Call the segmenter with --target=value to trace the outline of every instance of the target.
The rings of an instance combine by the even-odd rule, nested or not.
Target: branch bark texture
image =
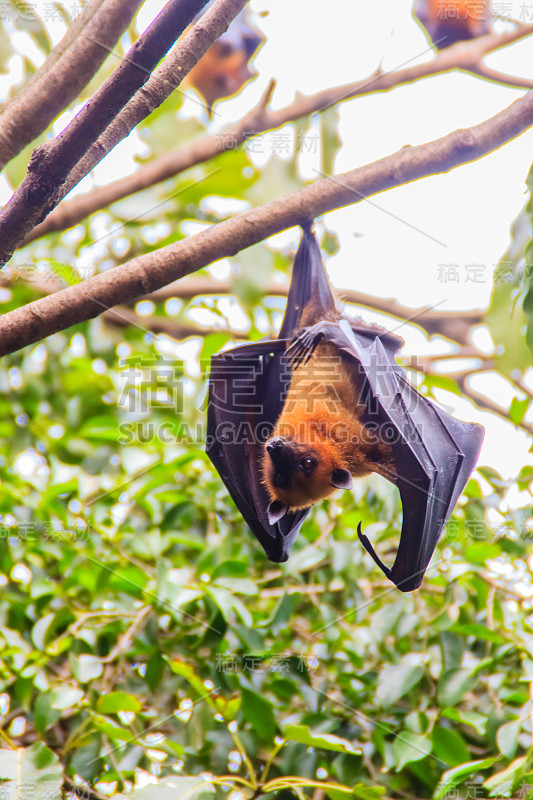
[[[136,173],[62,203],[41,223],[29,232],[22,243],[24,245],[53,231],[64,230],[77,224],[91,214],[119,200],[176,175],[193,166],[211,159],[223,152],[236,148],[249,139],[311,114],[322,112],[338,103],[371,93],[384,92],[397,86],[411,83],[416,80],[459,68],[487,78],[487,70],[482,63],[482,56],[533,33],[533,25],[519,25],[516,30],[503,34],[491,34],[468,43],[459,43],[439,53],[432,61],[386,73],[378,73],[367,79],[328,89],[310,96],[300,98],[286,107],[274,111],[267,108],[273,86],[268,87],[265,98],[239,122],[226,128],[218,136],[210,135],[204,136],[187,145],[170,152],[141,167]],[[511,85],[533,88],[533,80],[516,78],[493,72],[493,80]]]
[[[64,197],[69,191],[127,135],[174,91],[211,45],[227,28],[234,17],[246,4],[247,0],[218,0],[195,25],[186,37],[176,45],[166,59],[154,72],[148,81],[127,104],[80,161],[71,171],[60,190],[60,197]]]
[[[302,189],[216,225],[185,240],[140,257],[79,284],[29,304],[0,318],[0,355],[5,355],[79,322],[95,317],[115,305],[132,301],[221,258],[228,257],[279,232],[338,208],[356,203],[365,198],[423,177],[444,172],[485,155],[513,139],[533,125],[533,90],[500,113],[472,128],[456,131],[438,140],[415,147],[406,147],[392,155],[347,173],[319,180]]]
[[[135,93],[148,81],[151,72],[161,58],[185,29],[193,17],[205,4],[205,0],[170,0],[143,35],[139,38],[123,61],[61,134],[52,141],[36,148],[32,156],[26,177],[0,215],[0,265],[4,264],[28,231],[45,217],[64,195],[61,188],[71,171]],[[217,0],[242,7],[246,0]]]
[[[88,7],[73,24],[77,36],[70,35],[66,47],[60,42],[57,48],[62,51],[60,57],[48,60],[39,78],[33,81],[16,97],[7,104],[0,114],[0,169],[48,127],[53,120],[73,101],[96,73],[130,23],[143,0],[109,0],[100,6],[91,18],[92,7]]]

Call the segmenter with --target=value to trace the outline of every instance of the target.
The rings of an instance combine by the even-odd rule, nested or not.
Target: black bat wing
[[[208,421],[206,450],[240,512],[270,559],[276,562],[286,561],[302,524],[309,510],[288,513],[274,525],[269,524],[267,509],[270,500],[262,481],[261,467],[264,441],[270,436],[281,411],[290,380],[290,368],[284,354],[294,333],[300,326],[302,311],[312,298],[315,306],[322,309],[325,315],[335,309],[335,303],[324,268],[318,245],[309,225],[305,225],[294,263],[284,319],[278,340],[263,340],[217,354],[212,358],[209,382]]]
[[[283,340],[268,340],[230,350],[213,357],[209,382],[208,426],[206,451],[222,479],[235,504],[270,559],[276,562],[286,561],[308,510],[289,513],[273,525],[268,522],[267,511],[269,498],[262,481],[261,464],[264,441],[270,436],[283,405],[283,388],[290,373],[282,356],[289,342]]]
[[[303,310],[312,302],[316,313],[320,313],[324,318],[336,312],[336,305],[324,267],[321,252],[315,237],[311,230],[311,226],[303,226],[303,232],[294,262],[285,313],[278,339],[291,339],[296,330],[300,328]]]
[[[394,357],[398,344],[387,334],[353,325],[342,319],[339,323],[323,322],[306,329],[293,345],[290,355],[299,354],[300,358],[308,354],[321,338],[335,345],[344,357],[352,361],[362,378],[366,409],[364,423],[378,429],[381,436],[391,444],[397,473],[388,478],[398,486],[402,502],[403,518],[400,542],[394,564],[390,568],[384,565],[374,551],[367,537],[358,529],[359,536],[365,548],[391,581],[403,591],[411,591],[419,587],[442,531],[475,465],[483,439],[483,430],[481,426],[456,420],[417,392],[410,384]]]

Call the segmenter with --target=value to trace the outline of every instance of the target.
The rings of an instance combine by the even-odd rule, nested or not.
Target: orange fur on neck
[[[354,477],[361,477],[374,471],[391,478],[395,473],[392,449],[369,430],[362,421],[365,406],[361,395],[363,382],[358,378],[355,366],[344,359],[333,345],[320,343],[308,362],[293,371],[285,403],[271,437],[282,437],[295,445],[307,445],[318,458],[317,466],[311,477],[292,472],[290,489],[274,486],[271,477],[273,470],[269,454],[265,452],[263,464],[263,479],[272,500],[279,500],[290,509],[306,508],[336,491],[331,480],[332,471],[339,469],[346,470]]]

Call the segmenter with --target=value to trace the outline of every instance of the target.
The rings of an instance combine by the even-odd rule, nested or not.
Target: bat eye
[[[315,460],[309,457],[305,457],[300,463],[300,464],[302,468],[305,473],[311,473],[315,467],[316,465]]]

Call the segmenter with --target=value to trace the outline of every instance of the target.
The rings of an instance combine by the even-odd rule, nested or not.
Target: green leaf
[[[339,135],[338,131],[339,117],[339,111],[337,107],[334,106],[322,112],[319,117],[320,129],[320,137],[322,145],[321,156],[321,170],[324,175],[331,175],[334,171],[334,167],[335,159],[342,145],[342,140]],[[304,145],[306,140],[304,135],[302,138]],[[310,137],[309,132],[306,136]]]
[[[455,633],[461,635],[468,636],[472,635],[481,640],[502,644],[506,641],[500,634],[482,625],[474,623],[467,623],[469,624],[455,625],[450,629]]]
[[[468,692],[472,691],[478,680],[477,674],[473,670],[465,668],[447,670],[440,678],[438,686],[438,697],[439,703],[442,707],[449,706],[454,706],[460,703]]]
[[[369,786],[365,784],[359,783],[352,787],[349,793],[354,800],[381,800],[386,791],[385,787],[373,786]],[[329,786],[328,787],[327,782],[324,786],[324,793],[332,800],[347,800],[347,793]]]
[[[1,786],[2,796],[10,800],[32,798],[32,800],[60,800],[63,780],[63,772],[58,757],[48,748],[43,744],[38,742],[25,749],[21,748],[13,750],[4,749],[0,750],[0,777],[4,782]]]
[[[69,657],[72,670],[77,680],[81,683],[87,683],[99,677],[103,671],[103,665],[101,659],[91,655],[85,654],[77,656],[72,653]]]
[[[384,795],[386,791],[385,787],[374,786],[374,787],[363,785],[365,784],[357,784],[352,787],[352,796],[358,800],[379,800]]]
[[[513,281],[495,279],[494,288],[489,309],[485,316],[492,339],[498,346],[493,357],[497,369],[505,375],[510,377],[515,370],[522,372],[531,364],[531,354],[528,350],[531,327],[531,304],[532,296],[531,291],[527,291],[527,278],[523,289],[519,286],[520,280],[517,275]],[[522,309],[520,305],[520,300],[523,290],[525,294]],[[524,337],[524,329],[527,325],[526,337]]]
[[[515,760],[504,770],[492,776],[485,781],[483,786],[490,790],[490,796],[509,796],[515,787],[515,783],[523,774],[528,765],[528,758],[525,756]]]
[[[193,668],[184,662],[177,658],[173,658],[169,663],[171,670],[175,673],[184,677],[197,692],[202,697],[209,694],[201,678],[197,676]]]
[[[396,666],[386,667],[382,670],[378,679],[376,691],[376,700],[384,707],[389,707],[405,694],[422,679],[425,670],[419,666],[406,666],[398,665]]]
[[[116,713],[119,711],[139,712],[143,706],[135,696],[123,692],[117,691],[101,696],[97,702],[97,710],[103,714]]]
[[[250,723],[252,727],[259,737],[269,741],[273,741],[277,728],[273,708],[270,702],[256,693],[243,687],[241,699],[241,712],[245,720]]]
[[[442,375],[426,375],[423,381],[423,385],[431,389],[436,388],[445,390],[458,395],[462,394],[461,390],[456,380],[448,376]]]
[[[496,739],[498,746],[503,754],[510,759],[514,757],[518,743],[518,739],[522,726],[522,721],[519,719],[504,723],[498,730],[496,735]]]
[[[52,703],[52,696],[50,690],[39,694],[36,699],[34,705],[34,721],[35,727],[38,733],[42,734],[60,719],[61,715],[61,709],[53,708]]]
[[[490,768],[500,757],[496,756],[480,760],[469,762],[443,773],[437,790],[434,796],[434,800],[441,800],[463,782],[464,779],[480,771]]]
[[[50,695],[51,707],[54,709],[64,710],[78,705],[83,700],[85,693],[80,689],[70,686],[63,685],[65,686],[54,686],[50,691]]]
[[[527,465],[521,469],[519,474],[517,478],[519,489],[523,490],[527,488],[533,481],[533,466]]]
[[[212,574],[212,580],[215,581],[219,578],[246,578],[249,573],[249,566],[245,561],[231,560],[227,560],[217,565]]]
[[[154,652],[151,656],[146,666],[145,680],[151,692],[155,692],[164,674],[166,662],[162,655],[158,652]]]
[[[432,732],[433,748],[433,754],[441,760],[452,767],[465,763],[470,758],[470,753],[464,740],[458,732],[454,729],[441,726],[435,726]]]
[[[324,552],[311,545],[301,550],[291,557],[286,567],[288,573],[293,575],[317,565],[324,559]]]
[[[122,727],[109,718],[94,715],[93,719],[95,728],[110,738],[114,740],[129,742],[135,741],[135,737],[132,732]]]
[[[207,800],[213,796],[216,788],[211,784],[202,778],[194,777],[184,777],[171,776],[161,779],[158,783],[149,785],[135,790],[131,793],[114,795],[116,800],[193,800]]]
[[[432,743],[427,737],[415,734],[408,731],[404,731],[396,736],[393,743],[393,749],[396,759],[396,771],[400,771],[409,763],[418,761],[424,758],[431,753],[432,747]]]
[[[512,422],[516,425],[520,424],[523,420],[529,407],[530,401],[527,397],[522,400],[518,400],[518,398],[514,397],[511,402],[511,404],[509,412],[509,416]]]
[[[454,721],[467,725],[473,728],[482,735],[484,735],[488,720],[486,716],[476,712],[466,710],[445,708],[442,712],[442,716]]]
[[[306,725],[291,725],[283,727],[283,735],[286,739],[304,744],[310,747],[315,747],[338,752],[354,754],[360,754],[361,750],[354,747],[350,741],[332,734],[311,731]]]
[[[402,607],[400,603],[389,603],[376,611],[373,616],[372,625],[373,633],[377,641],[382,641],[391,634],[403,612]]]

